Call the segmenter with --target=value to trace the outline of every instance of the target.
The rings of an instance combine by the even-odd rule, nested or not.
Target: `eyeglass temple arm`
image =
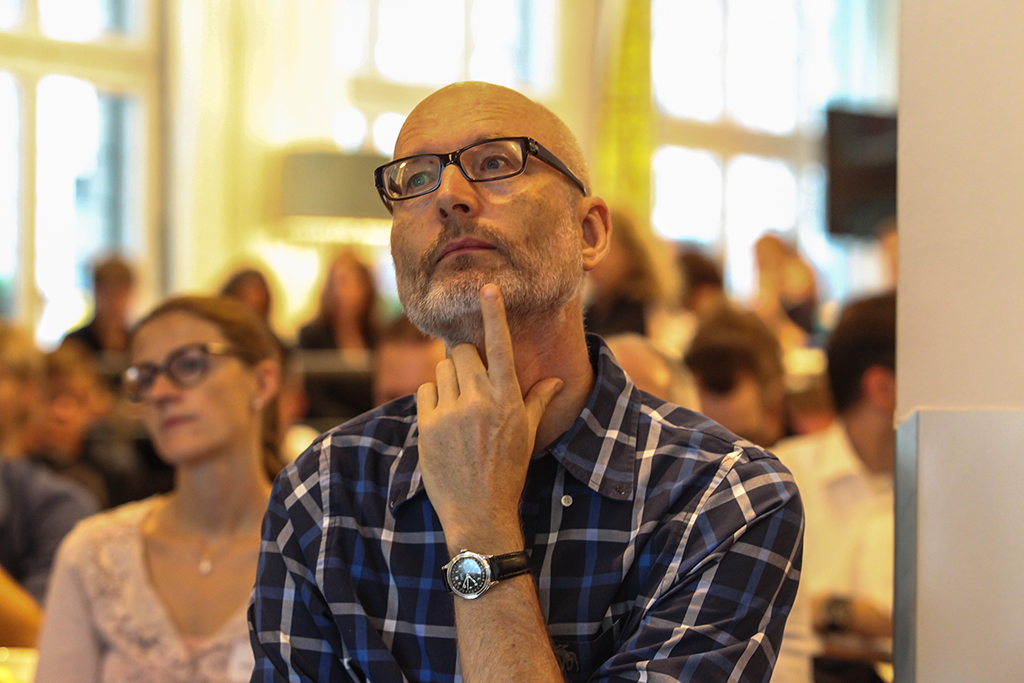
[[[530,151],[541,160],[555,168],[564,174],[580,188],[584,196],[588,196],[587,189],[579,178],[562,162],[552,153],[536,141],[532,139],[527,139],[530,146]]]

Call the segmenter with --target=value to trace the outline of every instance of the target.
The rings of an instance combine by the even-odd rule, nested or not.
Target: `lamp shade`
[[[311,216],[390,219],[389,214],[380,199],[373,182],[373,170],[388,161],[386,157],[364,154],[351,154],[329,151],[293,152],[285,155],[282,172],[282,213],[286,216]]]

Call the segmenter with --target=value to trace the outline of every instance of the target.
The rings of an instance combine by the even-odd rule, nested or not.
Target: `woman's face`
[[[216,325],[190,313],[174,311],[152,320],[137,332],[131,351],[131,365],[162,368],[170,356],[186,348],[190,370],[197,379],[188,386],[181,386],[169,377],[165,369],[157,373],[152,385],[142,398],[143,417],[158,453],[169,464],[176,466],[199,463],[250,443],[261,427],[262,400],[255,370],[233,355],[215,354],[206,355],[196,348],[206,344],[231,346]],[[202,373],[203,362],[208,369]]]
[[[370,294],[362,275],[355,265],[346,261],[342,261],[334,266],[333,278],[334,296],[339,311],[345,311],[353,315],[363,314],[367,306]]]

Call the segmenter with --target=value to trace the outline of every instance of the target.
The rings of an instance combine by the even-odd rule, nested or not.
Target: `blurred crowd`
[[[271,329],[274,294],[267,274],[253,267],[237,271],[215,293],[167,299],[138,322],[130,321],[135,278],[130,264],[115,255],[93,265],[94,316],[46,354],[12,321],[0,324],[0,646],[40,647],[39,681],[65,680],[105,647],[121,651],[112,662],[126,681],[137,671],[158,668],[228,672],[226,680],[247,680],[251,662],[244,616],[258,552],[259,528],[273,477],[323,430],[434,381],[434,368],[446,353],[442,342],[425,336],[405,318],[385,319],[372,266],[346,248],[329,261],[315,316],[290,340]],[[805,580],[786,634],[791,655],[817,654],[815,676],[781,660],[776,680],[827,681],[832,669],[853,661],[872,670],[888,657],[891,617],[892,424],[895,394],[895,298],[892,293],[849,304],[834,326],[825,325],[815,269],[783,235],[767,234],[756,243],[757,291],[752,301],[731,301],[716,257],[695,247],[659,243],[630,216],[613,212],[613,247],[609,258],[587,276],[587,330],[603,336],[637,387],[715,420],[744,438],[776,451],[797,477],[808,510]],[[825,552],[818,538],[844,538]]]

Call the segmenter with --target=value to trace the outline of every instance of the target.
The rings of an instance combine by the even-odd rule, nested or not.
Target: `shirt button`
[[[572,505],[573,501],[573,497],[567,494],[562,496],[561,503],[564,507],[568,507]]]

